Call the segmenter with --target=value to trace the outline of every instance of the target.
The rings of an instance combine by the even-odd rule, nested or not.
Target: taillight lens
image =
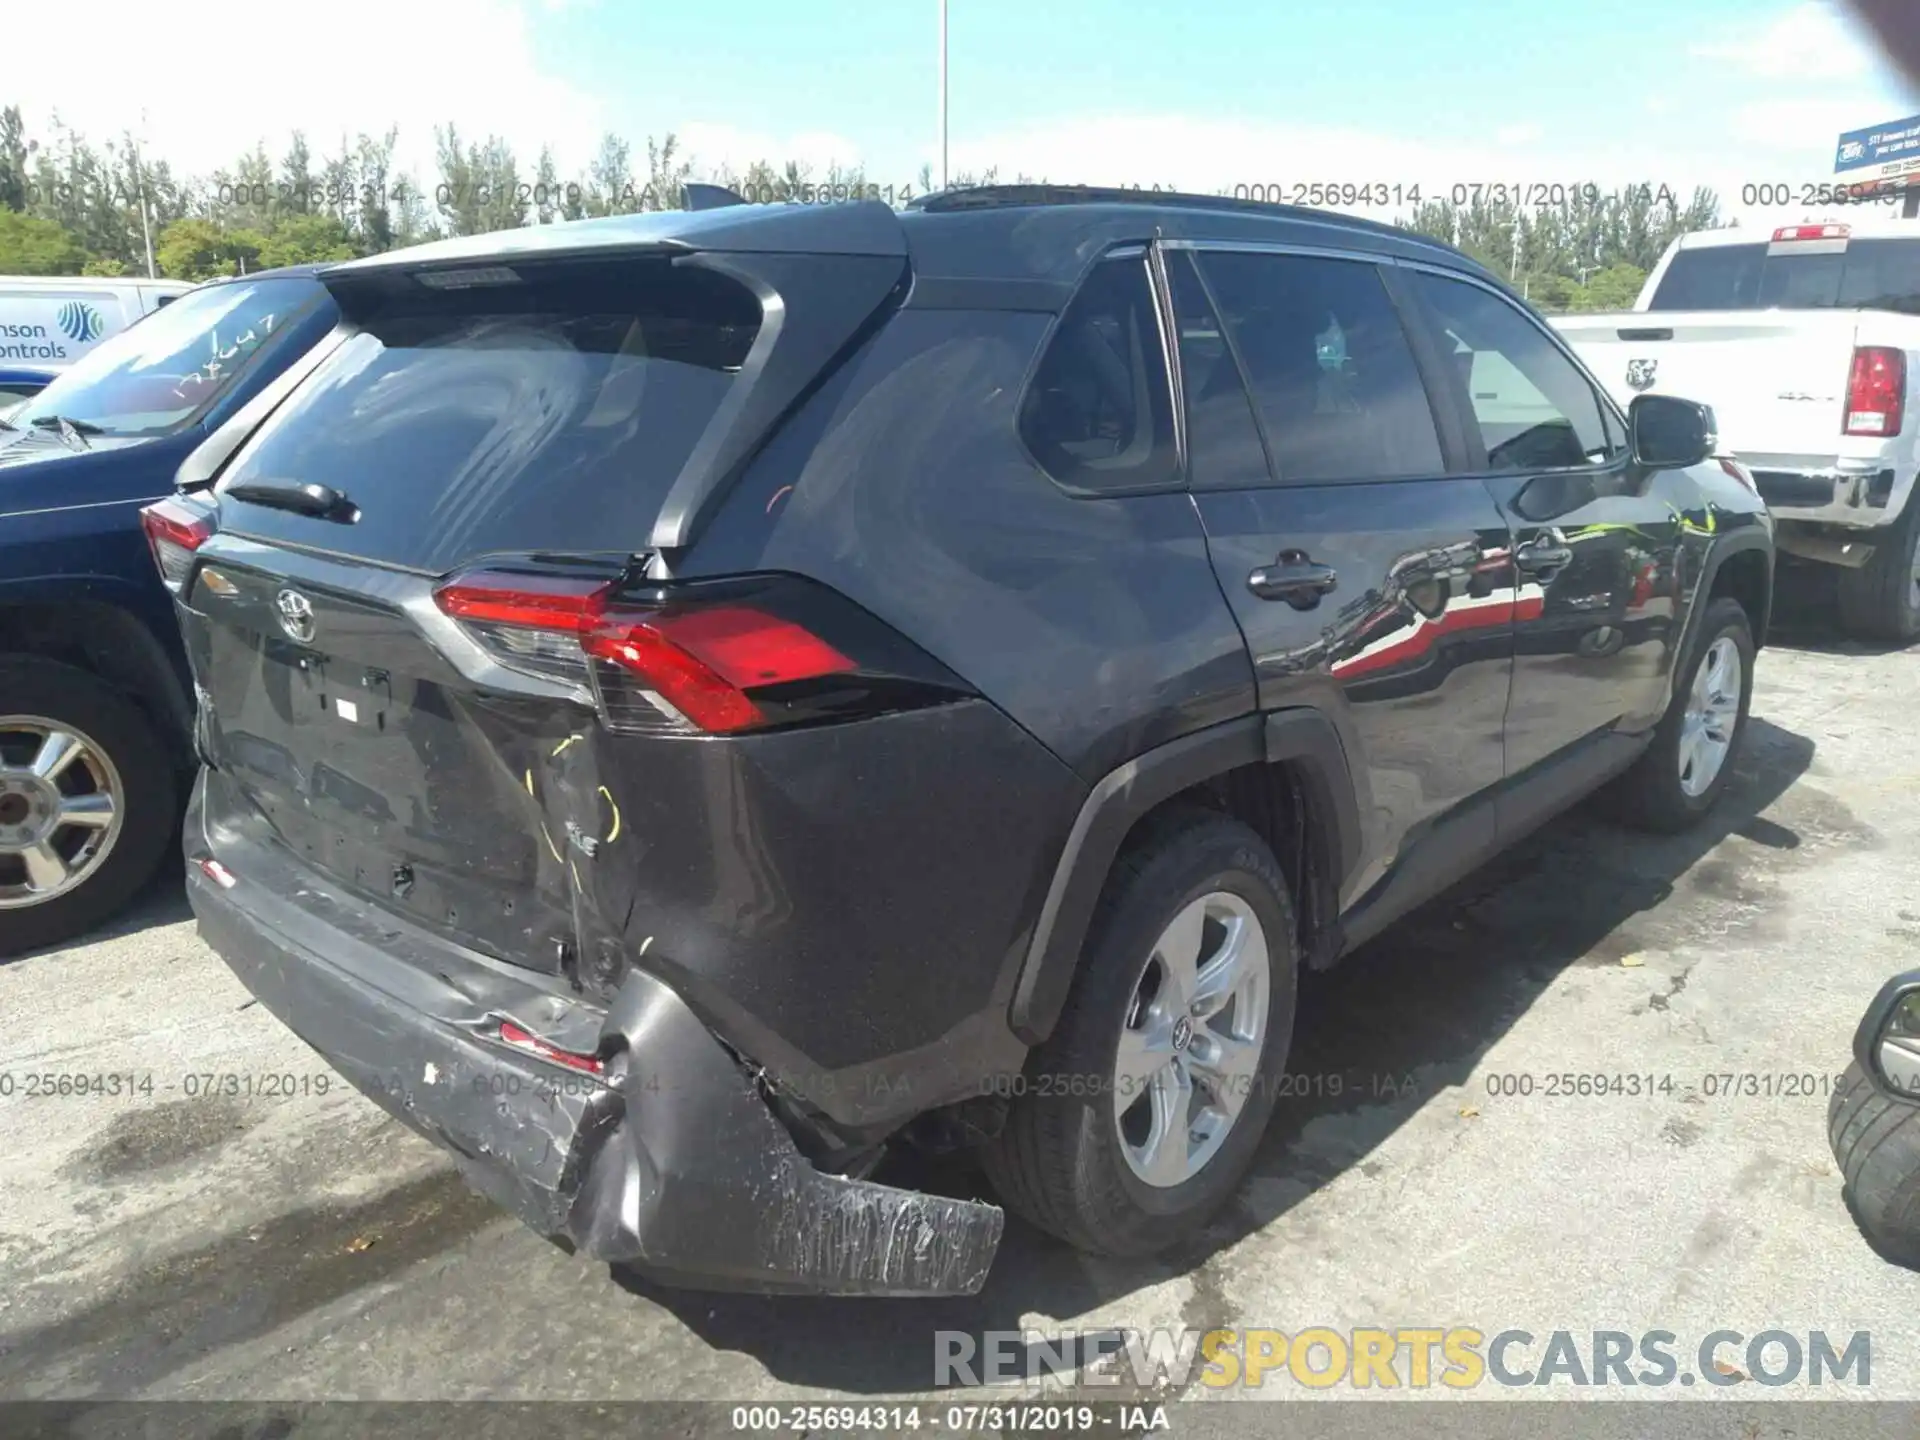
[[[1758,486],[1751,473],[1743,463],[1732,457],[1723,456],[1716,459],[1725,473],[1751,492],[1758,495]]]
[[[1871,436],[1886,437],[1898,434],[1903,426],[1906,383],[1906,361],[1904,351],[1890,347],[1859,347],[1854,351],[1847,393],[1844,433],[1849,436]]]
[[[605,1062],[595,1055],[564,1050],[538,1037],[512,1021],[503,1019],[498,1024],[497,1037],[503,1044],[526,1052],[546,1061],[588,1074],[601,1075],[605,1073]]]
[[[163,499],[141,509],[140,520],[162,580],[171,593],[179,595],[192,569],[194,553],[211,537],[214,529],[211,516],[206,512],[176,499]]]
[[[708,609],[664,610],[644,617],[611,611],[581,641],[587,654],[631,672],[646,688],[641,697],[709,733],[730,733],[762,727],[767,717],[749,693],[755,689],[851,673],[858,668],[851,659],[796,624],[745,606],[729,605]],[[607,694],[606,675],[601,672],[602,694]]]
[[[606,580],[565,575],[483,571],[454,577],[436,590],[436,602],[506,666],[591,683],[604,723],[618,732],[722,735],[913,708],[970,692],[942,668],[846,600],[793,577],[763,577],[623,596]]]

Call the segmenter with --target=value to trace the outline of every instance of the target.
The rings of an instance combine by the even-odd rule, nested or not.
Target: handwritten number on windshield
[[[192,399],[190,392],[218,380],[231,363],[246,356],[272,333],[278,316],[271,313],[263,317],[257,327],[251,327],[230,346],[222,349],[217,330],[208,338],[212,355],[202,366],[182,377],[174,388],[174,393],[183,399]]]

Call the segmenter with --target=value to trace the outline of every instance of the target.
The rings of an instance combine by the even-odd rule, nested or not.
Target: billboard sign
[[[1903,119],[1845,133],[1838,138],[1833,172],[1863,181],[1879,180],[1920,174],[1920,114]]]

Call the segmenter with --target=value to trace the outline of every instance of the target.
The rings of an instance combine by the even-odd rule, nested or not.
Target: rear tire
[[[151,879],[178,825],[176,775],[166,748],[148,716],[121,692],[89,672],[36,657],[0,657],[0,715],[41,720],[81,736],[105,759],[117,781],[119,824],[109,849],[68,888],[53,891],[47,898],[0,907],[0,957],[57,944],[110,920]],[[19,847],[0,851],[0,886],[22,882],[27,870]],[[55,843],[64,851],[74,851],[76,838],[62,834]],[[23,755],[0,757],[18,766]]]
[[[1920,1105],[1887,1095],[1873,1084],[1857,1062],[1849,1066],[1829,1105],[1828,1126],[1830,1143],[1842,1176],[1846,1200],[1863,1231],[1881,1256],[1904,1265],[1920,1266]]]
[[[1850,635],[1907,644],[1920,637],[1920,483],[1916,485],[1899,520],[1876,541],[1872,557],[1864,567],[1840,569],[1837,590],[1842,623]]]
[[[1298,962],[1294,908],[1270,847],[1244,823],[1210,811],[1184,808],[1162,817],[1117,860],[1089,931],[1081,967],[1055,1031],[1031,1055],[1002,1132],[982,1153],[983,1168],[1009,1208],[1081,1250],[1099,1254],[1137,1257],[1173,1246],[1197,1232],[1242,1181],[1270,1115],[1291,1042]],[[1167,995],[1167,1073],[1183,1077],[1188,1096],[1162,1120],[1162,1091],[1117,1078],[1144,1036]],[[1253,975],[1257,943],[1263,1004],[1244,989],[1215,1011],[1206,976]],[[1193,935],[1199,983],[1189,986],[1155,974],[1179,947],[1175,935]],[[1153,1166],[1154,1134],[1179,1151],[1170,1174]],[[1222,1094],[1241,1098],[1223,1127],[1208,1118]],[[1257,1047],[1235,1052],[1221,1037],[1257,1033]],[[1235,1078],[1207,1079],[1232,1067]],[[1160,1064],[1157,1049],[1143,1064]]]
[[[1750,624],[1743,606],[1723,595],[1710,601],[1690,651],[1676,674],[1673,696],[1649,746],[1636,763],[1611,786],[1609,798],[1621,819],[1642,829],[1671,834],[1694,825],[1715,806],[1728,783],[1745,741],[1752,691],[1755,651]],[[1696,787],[1682,753],[1699,729],[1700,698],[1695,683],[1716,655],[1736,657],[1739,668],[1737,704],[1732,711],[1731,733],[1710,781]]]

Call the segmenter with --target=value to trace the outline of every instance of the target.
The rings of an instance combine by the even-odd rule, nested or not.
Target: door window
[[[1186,418],[1189,478],[1195,488],[1234,489],[1270,484],[1271,473],[1239,366],[1226,340],[1223,328],[1187,253],[1173,250],[1167,253],[1167,271],[1177,328]]]
[[[1303,256],[1220,251],[1200,253],[1197,261],[1243,364],[1279,482],[1294,483],[1403,478],[1441,473],[1445,470],[1432,411],[1399,315],[1373,263]]]
[[[1622,452],[1623,439],[1604,417],[1605,409],[1591,385],[1539,326],[1509,302],[1479,286],[1417,271],[1413,279],[1435,316],[1465,392],[1492,470],[1534,470],[1606,464]]]

